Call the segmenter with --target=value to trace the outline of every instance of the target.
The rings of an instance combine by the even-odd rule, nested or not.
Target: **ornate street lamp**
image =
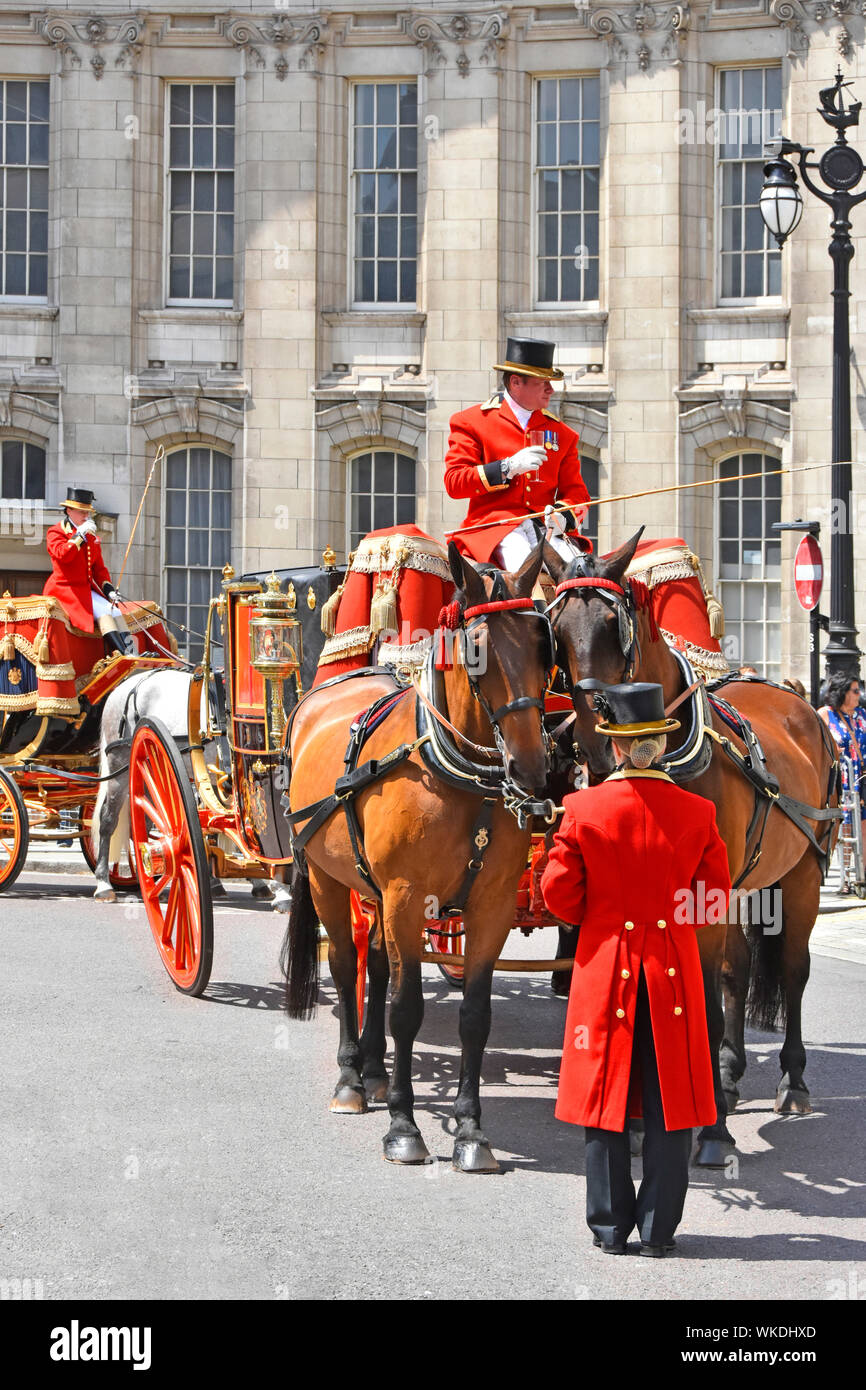
[[[836,498],[841,502],[844,525],[835,525],[836,508],[831,509],[831,594],[829,627],[830,639],[825,649],[827,673],[859,674],[859,658],[854,621],[854,591],[852,489],[849,314],[849,266],[854,254],[849,215],[851,209],[866,198],[866,192],[850,193],[865,173],[860,154],[848,144],[845,129],[859,124],[860,101],[845,107],[844,90],[849,85],[838,70],[834,86],[821,91],[819,112],[825,121],[836,129],[836,141],[815,163],[807,160],[814,150],[781,138],[764,170],[765,179],[760,201],[763,219],[780,247],[799,222],[803,205],[794,167],[784,156],[797,155],[800,175],[806,187],[832,209],[832,238],[828,247],[834,270],[831,505]],[[818,170],[827,193],[811,179],[809,170]]]

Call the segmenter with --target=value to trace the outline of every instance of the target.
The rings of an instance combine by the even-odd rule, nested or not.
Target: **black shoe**
[[[593,1246],[601,1249],[605,1253],[616,1255],[625,1255],[627,1252],[627,1246],[625,1242],[603,1242],[599,1236],[593,1236]]]
[[[676,1247],[676,1241],[672,1241],[660,1244],[641,1242],[640,1255],[655,1258],[662,1258],[675,1251]]]
[[[128,655],[125,641],[122,634],[117,631],[111,631],[103,634],[104,650],[106,655],[110,657],[116,653],[122,656]]]

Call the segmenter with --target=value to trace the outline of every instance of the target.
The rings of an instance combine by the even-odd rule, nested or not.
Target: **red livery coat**
[[[717,829],[713,803],[679,787],[658,770],[616,772],[601,785],[566,797],[564,819],[555,839],[541,883],[545,903],[555,918],[580,927],[568,1008],[556,1114],[560,1120],[620,1132],[629,1114],[641,1113],[628,1097],[638,980],[642,967],[646,980],[666,1129],[671,1130],[712,1123],[716,1114],[701,968],[695,929],[725,916],[730,886],[727,851]],[[707,897],[720,890],[724,899]]]
[[[528,514],[543,511],[547,504],[557,502],[576,509],[589,500],[589,493],[581,475],[577,433],[548,411],[535,410],[523,430],[505,399],[495,395],[488,402],[456,414],[451,418],[449,445],[445,463],[444,487],[451,498],[469,498],[469,508],[462,526],[467,527],[483,521],[502,522],[476,531],[456,532],[453,537],[461,551],[477,561],[490,561],[496,547]],[[487,479],[483,465],[511,456],[526,446],[528,431],[532,429],[551,431],[558,449],[548,447],[546,461],[537,472],[520,475],[508,482],[493,486]]]
[[[112,581],[103,559],[100,542],[96,535],[88,535],[80,545],[73,526],[67,521],[60,521],[48,530],[46,541],[53,572],[45,584],[43,593],[55,597],[63,607],[73,625],[83,631],[91,632],[95,630],[91,596],[93,588],[103,593],[105,585],[111,586]]]

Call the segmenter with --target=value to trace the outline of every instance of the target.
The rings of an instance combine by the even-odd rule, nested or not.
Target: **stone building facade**
[[[0,441],[3,453],[0,583],[22,593],[47,569],[34,518],[52,521],[70,483],[97,491],[108,561],[116,575],[157,447],[163,445],[124,578],[124,591],[159,598],[194,627],[226,558],[240,571],[311,561],[328,542],[343,556],[360,530],[412,519],[440,538],[464,513],[440,485],[450,415],[489,394],[507,334],[554,338],[565,377],[557,408],[579,432],[590,485],[601,498],[646,494],[596,509],[598,544],[609,549],[645,523],[649,535],[686,537],[727,604],[731,657],[773,675],[806,675],[807,621],[793,600],[791,537],[773,538],[772,520],[818,516],[829,556],[829,468],[773,476],[772,469],[827,464],[830,446],[831,276],[827,211],[807,194],[804,220],[780,255],[767,244],[756,207],[763,141],[776,130],[821,150],[832,139],[816,108],[838,65],[866,95],[864,18],[851,0],[705,0],[690,4],[407,4],[358,0],[353,5],[176,3],[25,11],[3,0],[1,14],[5,236],[0,291]],[[863,444],[866,246],[856,216],[851,311],[856,461]],[[770,477],[664,494],[660,488],[764,471]],[[855,498],[845,522],[854,528],[859,577],[865,559]]]

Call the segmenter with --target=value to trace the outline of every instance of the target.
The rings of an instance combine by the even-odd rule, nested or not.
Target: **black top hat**
[[[565,374],[553,365],[555,344],[547,341],[508,337],[506,346],[505,361],[495,365],[495,370],[533,376],[549,380],[562,380]]]
[[[606,720],[597,726],[597,732],[615,737],[650,737],[655,734],[664,734],[680,727],[680,721],[665,717],[662,685],[653,683],[629,683],[601,687],[595,697],[596,707],[601,709]]]
[[[79,510],[94,511],[94,494],[90,489],[69,487],[67,490],[67,497],[63,505],[65,507],[72,507]]]

